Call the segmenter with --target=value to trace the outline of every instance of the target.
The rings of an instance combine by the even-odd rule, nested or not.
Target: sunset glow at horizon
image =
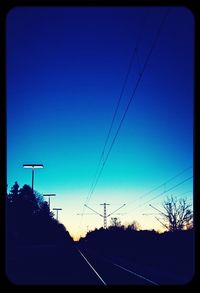
[[[19,7],[11,9],[7,15],[6,24],[6,56],[7,144],[7,192],[17,181],[21,188],[25,184],[31,185],[31,172],[22,168],[24,162],[39,162],[44,168],[35,172],[34,189],[41,194],[57,194],[51,200],[51,210],[56,207],[62,208],[59,214],[59,220],[76,240],[90,231],[103,226],[103,217],[92,213],[84,204],[103,215],[103,203],[108,203],[107,214],[111,213],[124,204],[126,205],[107,219],[109,226],[111,217],[118,217],[123,226],[137,221],[141,229],[159,230],[163,229],[153,213],[157,213],[149,204],[161,210],[164,199],[172,195],[178,198],[186,198],[193,208],[193,141],[194,99],[194,21],[192,13],[184,7],[172,7],[159,36],[139,85],[121,126],[105,165],[93,192],[91,193],[93,181],[127,72],[134,49],[137,44],[137,56],[133,62],[128,79],[103,156],[104,160],[118,128],[152,45],[167,7],[132,7]]]

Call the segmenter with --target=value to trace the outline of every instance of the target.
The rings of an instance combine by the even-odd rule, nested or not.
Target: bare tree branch
[[[187,204],[186,199],[181,199],[177,200],[177,198],[172,196],[166,198],[162,205],[165,212],[164,214],[162,211],[161,215],[163,219],[163,221],[159,220],[161,219],[156,218],[167,230],[171,231],[187,229],[191,228],[193,225],[193,214],[191,210],[191,204]]]

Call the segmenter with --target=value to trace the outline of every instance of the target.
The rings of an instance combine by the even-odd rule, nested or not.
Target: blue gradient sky
[[[82,212],[84,202],[90,189],[91,184],[129,64],[138,36],[141,31],[141,38],[138,46],[139,62],[134,62],[113,131],[113,136],[138,77],[138,69],[144,62],[166,9],[155,7],[109,7],[60,7],[17,7],[8,12],[6,24],[7,106],[7,171],[8,191],[16,180],[20,185],[31,184],[31,170],[23,169],[22,163],[44,163],[45,169],[35,171],[35,189],[41,193],[56,193],[57,197],[52,199],[52,207],[61,207],[60,220],[73,236],[84,234],[86,230],[102,226],[102,218],[92,215],[86,215],[82,218],[76,214]],[[111,204],[108,208],[109,213],[124,203],[130,202],[121,212],[127,213],[119,216],[123,223],[137,220],[143,228],[161,228],[153,216],[142,216],[142,213],[154,212],[146,202],[160,193],[192,175],[192,167],[166,186],[138,200],[140,196],[193,164],[193,150],[194,48],[194,17],[188,9],[180,8],[172,8],[135,96],[101,177],[88,205],[100,212],[104,211],[100,203],[107,202]],[[191,201],[193,185],[191,179],[172,191],[160,196],[152,202],[158,208],[166,196],[172,194],[179,196],[183,193]]]

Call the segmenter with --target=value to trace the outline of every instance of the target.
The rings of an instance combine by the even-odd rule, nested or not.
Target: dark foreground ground
[[[185,266],[181,266],[177,261],[182,261],[177,258],[173,263],[167,262],[166,258],[156,259],[154,262],[152,257],[140,257],[140,253],[134,255],[125,251],[117,249],[113,249],[112,251],[101,249],[100,246],[95,249],[84,244],[60,245],[19,245],[7,251],[6,264],[6,271],[7,277],[10,282],[15,284],[42,285],[134,285],[147,285],[152,286],[163,285],[182,285],[191,281],[194,273],[193,266],[193,262],[190,258],[188,264],[182,260]],[[187,259],[187,251],[185,251],[185,259]]]
[[[95,284],[101,284],[101,282],[92,271],[87,263],[74,246],[50,245],[32,245],[27,246],[19,246],[16,248],[14,253],[10,253],[7,262],[6,270],[9,281],[15,284],[52,284],[59,285]]]

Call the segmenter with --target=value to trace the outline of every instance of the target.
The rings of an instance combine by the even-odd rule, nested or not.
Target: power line
[[[191,176],[187,178],[180,182],[175,185],[174,185],[167,190],[166,190],[152,198],[145,202],[134,208],[134,210],[140,208],[145,205],[151,201],[152,201],[164,194],[172,190],[181,185],[189,180],[193,178],[193,176]],[[139,198],[135,200],[135,201],[139,199],[145,195],[149,194],[156,190],[162,186],[167,182],[173,181],[171,180],[179,176],[185,172],[187,170],[193,167],[189,167],[187,168],[182,171],[165,182],[157,187],[146,193]],[[127,201],[126,206],[130,204],[131,203],[133,203],[133,200],[132,202],[128,202]],[[191,192],[189,191],[185,192],[181,195]],[[132,212],[128,212],[129,215]]]
[[[127,204],[124,204],[117,209],[108,215],[107,217],[111,216],[113,214],[120,209],[126,205]]]
[[[106,147],[108,143],[113,126],[116,119],[116,117],[124,92],[128,79],[135,57],[137,57],[138,61],[138,65],[139,63],[138,46],[142,39],[144,28],[146,24],[147,17],[147,13],[148,11],[146,9],[143,24],[143,31],[141,28],[138,32],[135,49],[134,50],[129,63],[127,72],[124,81],[120,95],[118,99],[111,123],[106,137],[102,152],[101,153],[94,176],[92,182],[89,192],[86,199],[85,204],[88,203],[94,190],[96,186],[96,183],[99,179],[98,171],[103,159]],[[82,214],[79,225],[78,230],[80,230],[81,225],[83,218],[83,217],[85,210],[85,205],[84,205],[82,210]],[[140,29],[142,25],[141,23],[140,27]],[[100,174],[102,173],[101,171]]]
[[[93,189],[95,185],[96,180],[98,177],[98,171],[101,164],[102,163],[105,152],[106,147],[108,143],[108,141],[110,137],[111,132],[113,128],[114,122],[116,118],[122,98],[126,85],[128,78],[129,75],[131,70],[132,64],[133,63],[136,51],[134,49],[134,52],[132,56],[131,61],[129,64],[127,73],[124,81],[120,95],[118,100],[117,103],[112,120],[108,131],[101,155],[98,163],[94,178],[92,185],[89,192],[88,196],[86,200],[86,202],[88,202],[92,193],[93,193]]]
[[[149,200],[134,208],[134,210],[135,210],[142,207],[143,206],[159,197],[164,194],[172,190],[186,182],[193,178],[193,176],[191,176],[187,178],[175,185],[171,187],[167,190],[166,190],[163,192],[150,199]],[[127,213],[129,214],[133,211],[129,212]]]
[[[89,197],[88,196],[88,201],[90,200],[91,196],[95,189],[103,170],[106,163],[113,147],[117,137],[125,118],[128,111],[135,95],[137,89],[139,85],[144,73],[151,56],[157,42],[159,38],[161,31],[162,28],[169,13],[170,9],[170,7],[165,14],[163,18],[157,31],[156,35],[154,39],[151,47],[145,61],[141,72],[139,75],[138,79],[134,88],[130,99],[126,107],[123,115],[121,119],[118,127],[114,137],[112,141],[106,156],[104,160],[101,168],[94,184]]]
[[[167,17],[169,13],[170,9],[167,9],[167,11],[162,20],[157,31],[157,33],[151,47],[143,66],[142,70],[139,74],[139,77],[136,84],[125,110],[123,115],[121,119],[115,135],[111,143],[110,147],[104,160],[100,170],[98,174],[96,171],[95,178],[96,178],[93,183],[90,190],[88,197],[87,195],[86,203],[88,203],[95,189],[109,156],[122,125],[130,106],[133,99],[136,91],[139,85],[146,68],[152,54],[154,48],[157,42],[161,32],[161,30]],[[98,165],[99,168],[104,156],[104,152],[107,145],[114,122],[119,107],[126,83],[126,81],[128,78],[129,72],[131,68],[131,65],[129,64],[128,72],[126,76],[124,84],[122,88],[121,94],[118,100],[117,104],[111,124],[104,146]],[[136,52],[138,56],[137,48],[138,47],[136,47],[133,53],[133,56],[135,56]],[[132,63],[134,58],[132,57],[131,61]],[[83,215],[82,215],[80,223],[82,222],[82,219]],[[83,208],[83,214],[84,212],[84,206]]]
[[[102,217],[103,217],[103,215],[99,213],[90,207],[85,204],[84,206],[85,206],[91,210],[95,213]],[[107,205],[107,204],[106,203],[106,205]]]
[[[172,181],[176,178],[178,177],[193,167],[191,166],[189,167],[188,167],[183,170],[169,179],[158,186],[147,192],[143,194],[138,198],[133,200],[126,203],[126,205],[131,204],[134,202],[138,201],[139,200],[148,195],[164,186],[168,183]]]
[[[136,207],[136,208],[140,208],[141,206],[145,205],[151,201],[152,201],[164,194],[172,190],[181,185],[187,181],[193,178],[193,176],[191,176],[189,177],[177,184],[173,186],[167,190],[159,194],[151,199],[150,199],[144,203]]]
[[[103,215],[96,211],[92,208],[85,204],[84,206],[91,210],[96,214],[102,217],[103,217],[103,226],[105,230],[107,227],[107,218],[111,216],[113,214],[120,209],[126,205],[124,204],[117,209],[111,213],[107,215],[107,211],[106,206],[111,204],[105,203],[102,204],[99,205],[103,205],[104,209],[104,211]]]
[[[177,196],[178,197],[182,196],[189,193],[190,193],[194,192],[190,190],[191,191],[187,191],[183,193],[178,193]]]
[[[136,45],[133,52],[129,63],[128,68],[122,87],[115,109],[111,122],[105,141],[102,152],[101,153],[94,177],[92,181],[92,184],[86,200],[86,203],[90,201],[89,200],[94,190],[95,183],[99,175],[98,176],[98,171],[101,164],[102,163],[105,152],[106,147],[108,143],[114,123],[116,119],[116,116],[118,112],[124,92],[131,70],[135,57],[136,57],[138,61],[139,73],[140,71],[140,64],[138,50],[139,42],[141,42],[141,38],[143,30],[139,30],[139,32],[137,38]],[[147,11],[146,9],[145,19],[144,17],[143,25],[146,24],[147,15]]]
[[[152,205],[150,203],[149,206],[156,210],[161,214],[165,216],[167,216],[167,215]]]

